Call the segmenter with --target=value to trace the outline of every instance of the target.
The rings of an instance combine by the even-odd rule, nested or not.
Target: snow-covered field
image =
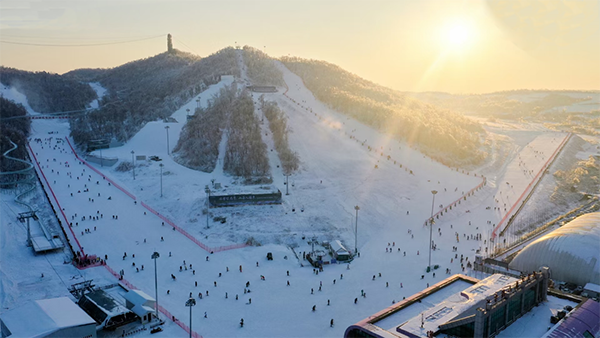
[[[433,239],[438,249],[432,252],[432,264],[440,264],[436,277],[429,273],[422,279],[428,260],[429,229],[422,224],[431,214],[432,190],[436,190],[434,211],[449,204],[480,183],[482,178],[464,174],[433,161],[402,143],[329,109],[314,98],[298,77],[282,67],[288,89],[287,98],[280,93],[264,95],[266,99],[277,101],[287,115],[291,132],[289,136],[290,147],[299,154],[302,169],[290,178],[290,194],[281,205],[211,209],[211,216],[226,215],[227,224],[214,223],[206,230],[202,213],[205,202],[204,186],[212,179],[229,186],[234,179],[219,172],[203,173],[179,166],[167,153],[165,126],[169,126],[169,146],[172,150],[185,123],[185,115],[196,106],[196,98],[173,113],[178,123],[151,122],[121,148],[103,150],[104,156],[130,162],[132,154],[161,156],[164,167],[162,199],[158,162],[139,162],[133,174],[95,165],[98,170],[136,196],[136,202],[77,160],[67,144],[56,140],[69,136],[68,123],[57,120],[33,120],[31,138],[43,138],[43,143],[30,143],[44,174],[85,252],[108,258],[107,265],[115,271],[124,270],[126,281],[154,296],[152,251],[159,251],[158,268],[159,304],[179,319],[188,323],[189,309],[184,305],[191,293],[198,303],[194,309],[193,329],[204,337],[340,337],[348,326],[446,277],[442,272],[448,267],[454,273],[462,272],[460,260],[450,260],[457,254],[473,260],[476,250],[485,248],[483,241],[507,211],[531,182],[565,134],[523,130],[523,140],[505,165],[489,169],[487,185],[436,220]],[[16,306],[18,298],[38,298],[67,294],[66,287],[84,277],[109,282],[117,281],[102,267],[79,271],[59,260],[60,254],[35,257],[23,245],[24,231],[5,210],[19,208],[3,198],[2,229],[2,310]],[[349,249],[354,249],[355,205],[360,206],[358,221],[358,248],[361,255],[349,265],[327,265],[318,276],[302,257],[298,261],[288,246],[307,247],[305,238],[316,235],[319,240],[343,239]],[[142,200],[199,240],[210,247],[244,242],[250,236],[265,245],[209,254],[178,231],[174,231],[141,205]],[[224,77],[222,81],[199,95],[201,105],[233,79]],[[186,332],[171,324],[164,336],[184,336]],[[274,179],[277,188],[285,192],[282,176]],[[57,271],[41,279],[40,272],[50,269]],[[369,296],[354,304],[362,289]],[[267,252],[273,252],[274,261],[266,261]],[[481,242],[470,238],[482,233]],[[243,329],[238,324],[242,317],[245,323]]]

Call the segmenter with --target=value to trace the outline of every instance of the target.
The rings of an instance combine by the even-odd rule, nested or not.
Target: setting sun
[[[443,42],[447,48],[457,51],[461,51],[468,47],[473,41],[475,37],[474,27],[469,22],[463,21],[458,21],[447,25],[444,28],[442,36],[443,36]]]

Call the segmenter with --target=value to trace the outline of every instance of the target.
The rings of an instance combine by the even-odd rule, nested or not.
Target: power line
[[[2,38],[17,39],[29,39],[52,40],[110,40],[116,40],[114,41],[123,40],[141,39],[149,37],[148,35],[138,36],[124,36],[120,37],[110,36],[103,36],[105,37],[95,36],[82,37],[72,36],[34,36],[14,35],[10,35],[2,34]]]
[[[173,37],[173,38],[186,47],[191,51],[195,53],[196,55],[200,55],[199,54],[186,44],[182,41],[174,36]]]
[[[50,44],[34,43],[30,43],[10,41],[0,40],[0,43],[19,45],[37,46],[52,47],[83,47],[96,46],[109,45],[118,44],[129,43],[147,40],[154,39],[160,37],[164,37],[164,34],[159,35],[145,38],[132,40],[112,42],[99,43],[89,44]]]

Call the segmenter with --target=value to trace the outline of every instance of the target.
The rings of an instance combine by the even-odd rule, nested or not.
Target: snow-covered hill
[[[185,120],[185,115],[198,104],[205,106],[213,94],[234,80],[226,76],[171,114],[178,123],[149,122],[122,147],[103,150],[101,155],[131,162],[132,155],[160,156],[162,162],[138,161],[134,172],[118,172],[112,167],[81,163],[66,143],[58,140],[69,136],[69,125],[59,120],[34,120],[32,137],[43,139],[30,145],[39,163],[37,170],[47,177],[47,186],[56,195],[55,208],[64,211],[63,224],[73,223],[69,236],[78,241],[85,253],[108,257],[106,265],[115,271],[123,270],[125,281],[153,296],[154,292],[152,252],[157,251],[159,303],[183,324],[188,323],[189,309],[183,305],[191,294],[198,302],[193,311],[193,329],[204,337],[340,337],[348,326],[399,300],[447,277],[442,271],[472,273],[461,267],[460,256],[473,260],[477,250],[485,251],[491,231],[524,192],[566,134],[497,125],[498,131],[505,130],[507,141],[514,140],[514,147],[493,166],[486,168],[487,186],[454,204],[465,193],[482,182],[481,174],[469,173],[434,162],[409,146],[328,108],[311,94],[296,75],[280,65],[288,91],[264,95],[265,99],[277,102],[288,118],[290,147],[297,152],[301,161],[301,169],[289,178],[289,192],[282,205],[210,209],[210,216],[227,216],[226,224],[210,222],[211,228],[205,228],[205,217],[202,213],[206,200],[204,188],[212,179],[230,187],[236,179],[217,171],[205,174],[176,164],[168,154],[165,126],[169,126],[169,148],[173,147]],[[62,294],[72,281],[73,269],[58,270],[49,281],[30,270],[46,270],[57,264],[45,264],[21,246],[2,245],[0,273],[11,275],[10,283],[3,282],[2,308],[15,306],[14,300],[45,296],[34,290],[48,288],[48,295]],[[294,247],[296,253],[310,250],[307,240],[314,235],[320,240],[342,239],[349,249],[354,250],[354,229],[357,224],[359,257],[350,264],[331,264],[318,274],[289,248]],[[452,203],[454,207],[443,214],[434,224],[432,263],[441,266],[436,275],[424,273],[428,262],[429,228],[423,224],[432,214]],[[23,230],[16,231],[15,218],[2,213],[2,241],[23,242]],[[209,254],[197,242],[213,247],[245,242],[251,236],[263,245]],[[117,282],[107,275],[104,267],[95,267],[82,273],[101,282]],[[184,230],[175,231],[143,206],[149,206]],[[170,323],[164,335],[187,337],[187,333]],[[283,176],[274,178],[274,186],[285,192]],[[109,178],[124,188],[134,199],[107,182]],[[19,208],[3,198],[3,210]],[[26,266],[31,261],[31,269],[13,269],[14,264]],[[164,164],[160,197],[160,163]],[[266,261],[267,252],[273,252],[274,261]],[[357,223],[355,206],[360,206]],[[17,287],[18,283],[38,288]],[[242,317],[245,323],[243,329],[238,324]],[[432,189],[438,191],[433,203]],[[359,297],[363,290],[369,297]],[[149,336],[147,331],[137,335]]]

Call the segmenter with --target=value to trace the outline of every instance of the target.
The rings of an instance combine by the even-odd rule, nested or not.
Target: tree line
[[[25,165],[22,163],[6,159],[1,154],[12,148],[11,140],[19,147],[10,153],[10,156],[26,160],[27,158],[27,151],[26,147],[27,141],[30,131],[30,120],[27,118],[10,118],[13,117],[24,116],[28,113],[21,104],[17,104],[0,96],[0,127],[1,133],[0,138],[0,171],[4,172],[24,169]]]
[[[222,139],[223,131],[226,127],[230,112],[232,109],[235,98],[235,91],[231,88],[222,88],[218,95],[214,96],[206,108],[197,108],[193,117],[189,122],[185,124],[181,132],[180,137],[173,152],[175,161],[187,167],[204,172],[212,172],[215,168],[217,163],[219,152],[219,145]]]
[[[220,90],[219,94],[214,97],[206,108],[197,108],[193,117],[184,127],[174,152],[174,157],[177,162],[188,167],[205,172],[212,172],[216,167],[219,154],[219,146],[223,138],[226,137],[226,145],[224,157],[223,170],[231,175],[245,178],[247,182],[264,182],[269,174],[269,166],[266,146],[262,140],[259,122],[254,110],[253,101],[246,90],[239,93],[235,85]]]
[[[101,100],[99,109],[71,120],[71,135],[78,145],[86,144],[89,140],[114,138],[120,141],[126,141],[138,132],[147,122],[166,118],[185,103],[212,84],[217,83],[222,75],[239,75],[234,49],[229,47],[203,58],[176,50],[171,53],[165,52],[149,58],[134,61],[112,69],[97,70],[81,69],[65,74],[70,77],[91,82],[100,82],[107,90],[107,95]]]
[[[278,106],[276,102],[264,100],[264,96],[261,95],[260,100],[261,109],[268,120],[270,129],[272,133],[276,149],[282,165],[282,168],[285,174],[290,174],[298,169],[299,165],[299,159],[297,153],[291,150],[289,146],[288,137],[289,130],[287,126],[287,118],[283,112]]]
[[[267,153],[267,148],[262,139],[258,117],[254,112],[254,102],[248,91],[244,91],[234,100],[230,116],[228,135],[227,147],[224,164],[224,171],[236,176],[244,177],[248,180],[253,179],[260,179],[268,176],[270,171]]]
[[[322,61],[310,60],[293,57],[284,57],[280,60],[293,72],[301,77],[307,88],[322,102],[335,109],[379,130],[404,140],[425,154],[449,166],[475,165],[481,163],[487,155],[480,148],[482,144],[481,140],[485,132],[479,124],[466,117],[425,103],[394,90],[373,83],[344,70],[338,66]]]
[[[61,112],[85,109],[90,102],[97,98],[96,92],[86,83],[75,80],[63,75],[45,72],[34,72],[24,71],[6,67],[0,67],[0,82],[6,86],[12,86],[27,97],[28,103],[33,110],[42,113],[50,113]]]
[[[244,62],[247,68],[247,74],[254,85],[265,85],[280,86],[284,85],[283,76],[282,71],[276,67],[272,58],[258,49],[248,46],[243,46],[243,56]]]

